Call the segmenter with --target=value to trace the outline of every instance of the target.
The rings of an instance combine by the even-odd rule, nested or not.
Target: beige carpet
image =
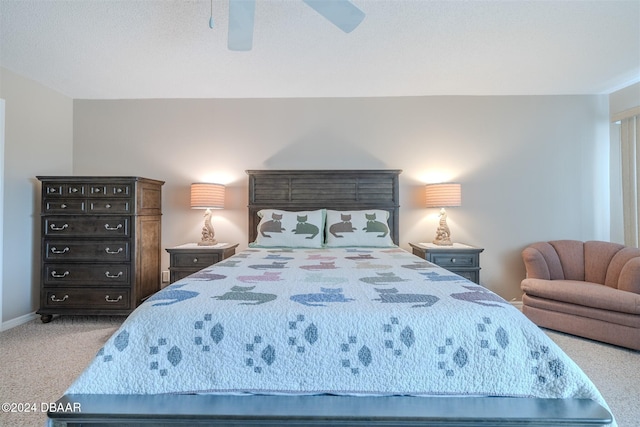
[[[105,317],[66,316],[55,318],[50,324],[43,324],[37,319],[7,331],[0,333],[0,402],[29,403],[36,406],[34,413],[10,413],[0,412],[0,427],[43,427],[46,422],[46,414],[41,411],[42,403],[55,402],[90,361],[122,321],[123,317]],[[640,353],[555,332],[547,331],[549,335],[587,374],[599,389],[612,409],[620,427],[640,427]]]

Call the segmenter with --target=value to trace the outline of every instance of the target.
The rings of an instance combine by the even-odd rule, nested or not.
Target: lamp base
[[[202,230],[202,237],[200,242],[198,242],[198,246],[212,246],[218,243],[215,237],[215,232],[211,222],[211,218],[212,214],[210,209],[206,209],[204,217],[204,224]]]
[[[453,244],[450,238],[451,233],[446,221],[447,217],[446,212],[444,208],[442,208],[440,214],[439,225],[436,232],[436,236],[432,243],[436,245],[443,246],[452,246]]]
[[[453,244],[451,240],[449,239],[441,239],[443,240],[434,239],[432,243],[439,246],[452,246]]]

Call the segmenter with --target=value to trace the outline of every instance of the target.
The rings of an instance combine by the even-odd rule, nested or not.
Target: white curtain
[[[640,238],[640,232],[639,228],[640,218],[640,187],[638,166],[640,158],[640,116],[636,115],[621,120],[621,162],[623,201],[624,233],[625,245],[638,247]]]

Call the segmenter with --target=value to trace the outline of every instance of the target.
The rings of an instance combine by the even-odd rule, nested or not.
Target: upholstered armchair
[[[522,282],[524,314],[540,326],[640,351],[640,249],[609,242],[589,241],[559,240],[535,243],[523,250],[522,257],[526,268],[527,276]]]

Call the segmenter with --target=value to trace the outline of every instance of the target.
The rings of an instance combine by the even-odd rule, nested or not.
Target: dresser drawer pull
[[[107,278],[117,278],[122,276],[123,274],[123,272],[118,272],[120,273],[113,275],[108,271],[104,273]]]
[[[198,258],[194,258],[193,261],[193,263],[197,263],[198,262]]]
[[[116,303],[122,300],[122,295],[120,295],[116,298],[118,299],[110,299],[109,295],[106,295],[105,297],[105,301],[109,303]]]
[[[106,205],[105,203],[105,208],[108,209],[109,209],[113,206],[112,205],[107,203]]]
[[[112,227],[108,224],[105,224],[105,229],[111,231],[113,231],[121,229],[124,226],[121,223],[116,226],[117,227]]]
[[[451,261],[451,263],[456,263],[456,258],[452,258]]]
[[[60,208],[62,209],[66,209],[67,207],[67,205],[63,203],[64,204],[61,204]]]
[[[63,254],[70,251],[70,248],[68,247],[66,247],[62,250],[57,250],[56,247],[52,247],[51,250],[52,253],[55,254]]]
[[[55,270],[51,272],[51,276],[55,278],[63,278],[69,275],[70,274],[69,271],[66,271],[62,274],[58,274]]]
[[[75,187],[71,187],[69,191],[72,193],[78,193],[80,191],[79,188]]]
[[[57,231],[61,231],[67,228],[68,228],[68,224],[66,223],[59,227],[54,224],[51,224],[50,226],[51,230]]]
[[[62,302],[68,299],[69,297],[69,296],[65,294],[63,298],[56,298],[55,294],[51,295],[51,301],[56,302]]]
[[[122,246],[115,251],[110,250],[110,249],[108,246],[105,250],[106,253],[109,254],[117,254],[122,252],[123,250]]]

